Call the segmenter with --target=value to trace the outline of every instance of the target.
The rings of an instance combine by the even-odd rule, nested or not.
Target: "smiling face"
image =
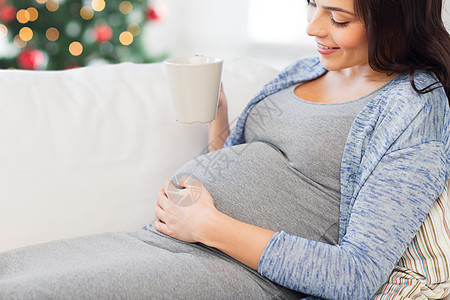
[[[317,49],[319,53],[321,63],[328,71],[335,71],[357,66],[368,67],[368,42],[364,25],[360,19],[355,15],[353,5],[353,0],[307,0],[308,6],[308,21],[307,34],[314,37],[317,44]]]

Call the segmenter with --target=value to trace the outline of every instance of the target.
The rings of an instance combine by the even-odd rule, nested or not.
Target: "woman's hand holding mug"
[[[229,127],[228,115],[227,100],[226,96],[223,90],[223,84],[221,84],[220,89],[216,117],[213,121],[209,123],[208,147],[208,151],[211,152],[222,148],[230,132]]]

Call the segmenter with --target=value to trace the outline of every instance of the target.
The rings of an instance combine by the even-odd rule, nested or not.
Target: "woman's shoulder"
[[[392,80],[390,84],[385,87],[385,89],[380,92],[379,96],[384,101],[378,101],[377,104],[383,106],[388,110],[395,109],[400,109],[405,113],[414,113],[410,110],[412,109],[417,112],[425,107],[433,106],[439,110],[444,111],[448,108],[448,100],[445,92],[437,77],[432,72],[424,70],[415,71],[413,78],[416,89],[415,90],[412,84],[410,74],[401,74]],[[424,93],[420,93],[416,90],[424,90]]]
[[[450,114],[447,97],[443,88],[439,85],[438,80],[434,74],[428,71],[417,71],[414,75],[414,83],[417,89],[429,89],[429,91],[424,93],[419,93],[412,87],[409,74],[402,74],[396,77],[386,89],[380,93],[378,100],[373,102],[370,112],[376,123],[374,127],[376,130],[375,134],[381,137],[387,134],[395,136],[395,140],[391,146],[391,152],[411,145],[433,141],[439,141],[445,144],[449,134]]]

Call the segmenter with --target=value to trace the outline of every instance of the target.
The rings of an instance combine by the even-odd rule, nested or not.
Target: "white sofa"
[[[170,178],[175,170],[187,161],[199,155],[207,145],[208,124],[184,124],[176,122],[170,100],[166,77],[162,64],[137,64],[126,63],[118,65],[98,66],[62,71],[0,71],[0,251],[54,240],[112,231],[133,231],[153,221],[157,193],[165,180]],[[277,73],[275,69],[255,60],[242,58],[226,61],[222,77],[229,101],[229,118],[232,123],[253,95]]]
[[[208,124],[182,124],[176,122],[170,100],[166,77],[162,64],[125,64],[100,66],[61,71],[20,71],[4,70],[0,72],[0,251],[56,240],[113,231],[133,231],[153,221],[156,196],[165,179],[170,178],[174,171],[187,161],[203,153],[207,144]],[[276,75],[277,70],[253,59],[242,58],[225,61],[222,80],[228,97],[230,126],[234,126],[235,120],[252,96],[268,81]]]

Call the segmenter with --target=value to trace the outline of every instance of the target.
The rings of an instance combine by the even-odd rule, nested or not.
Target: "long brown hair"
[[[418,93],[425,93],[442,86],[450,99],[450,36],[445,27],[442,18],[443,0],[354,0],[355,11],[365,24],[369,43],[369,64],[375,70],[391,74],[400,73],[411,73],[411,84]],[[431,70],[440,81],[420,90],[415,87],[413,73],[420,69]]]

